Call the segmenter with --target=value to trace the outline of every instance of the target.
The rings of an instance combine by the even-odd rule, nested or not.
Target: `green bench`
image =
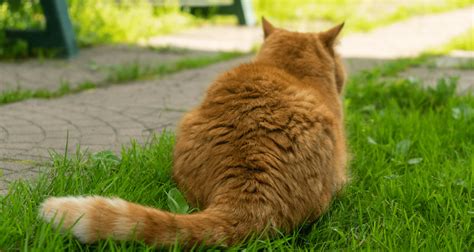
[[[26,40],[30,48],[53,48],[58,50],[58,56],[62,56],[68,58],[72,57],[78,53],[78,49],[76,43],[74,30],[69,17],[67,5],[65,0],[39,0],[43,10],[46,22],[46,30],[16,30],[6,29],[6,35],[9,38]],[[236,15],[240,25],[255,25],[255,20],[251,3],[251,0],[232,0],[225,3],[215,1],[211,4],[210,0],[180,0],[180,3],[183,8],[189,8],[190,12],[194,14],[200,13],[205,15],[210,13],[214,9],[216,14],[229,14]],[[11,0],[9,1],[18,4],[17,0]],[[9,0],[0,0],[0,4],[3,2]]]
[[[68,14],[68,9],[65,0],[39,0],[44,13],[46,24],[46,30],[14,30],[8,29],[5,31],[8,38],[19,39],[25,40],[28,44],[30,48],[53,48],[58,50],[58,56],[66,57],[68,58],[76,55],[78,51],[75,38],[75,34]],[[1,3],[6,0],[0,0]]]
[[[256,23],[251,0],[246,0],[214,1],[210,2],[209,0],[179,0],[182,7],[190,9],[191,14],[197,14],[208,15],[211,13],[226,15],[236,15],[240,25],[244,25],[251,26]]]

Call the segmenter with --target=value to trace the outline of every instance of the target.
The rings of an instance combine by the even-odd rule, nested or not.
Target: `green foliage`
[[[154,8],[149,1],[145,0],[127,1],[122,1],[122,4],[117,4],[116,0],[69,0],[70,14],[77,34],[78,40],[81,45],[90,45],[113,42],[130,43],[137,42],[152,35],[162,34],[172,32],[181,29],[195,23],[196,19],[180,11],[177,1],[167,1],[167,8]]]
[[[188,213],[189,207],[184,197],[181,193],[177,188],[174,188],[167,192],[168,202],[168,208],[169,208],[171,212],[175,213],[184,214]]]
[[[179,10],[178,0],[165,1],[165,6],[154,6],[147,0],[122,1],[108,0],[69,0],[68,2],[70,16],[76,33],[77,40],[80,46],[85,46],[109,43],[135,43],[154,35],[173,32],[199,23],[199,19]],[[12,41],[6,41],[4,34],[4,28],[31,29],[37,29],[45,26],[45,20],[38,0],[15,0],[0,3],[0,58],[19,58],[28,56],[28,48],[24,42]]]
[[[403,67],[393,64],[389,67],[382,67],[372,72],[365,72],[353,77],[349,81],[344,102],[347,133],[352,159],[350,167],[352,180],[342,195],[335,200],[329,211],[313,224],[302,225],[291,234],[282,234],[271,240],[258,236],[239,246],[227,248],[232,251],[245,251],[344,250],[434,251],[443,250],[467,251],[474,247],[472,236],[474,168],[474,97],[470,95],[458,96],[454,94],[456,79],[441,79],[436,87],[425,89],[417,80],[385,78]],[[95,245],[82,245],[68,234],[61,234],[36,218],[39,203],[49,196],[80,195],[98,194],[108,196],[117,196],[134,202],[180,213],[189,212],[187,205],[171,180],[170,174],[174,136],[166,132],[143,147],[135,143],[123,150],[120,157],[111,152],[84,154],[79,151],[74,156],[52,155],[52,169],[33,184],[19,181],[12,185],[8,195],[0,199],[0,249],[8,251],[24,249],[51,250],[96,250],[100,251],[119,250],[148,250],[153,249],[138,242],[120,242],[102,241]]]
[[[5,36],[5,32],[2,30],[0,30],[0,58],[10,59],[15,58],[23,58],[28,56],[28,44],[24,41],[9,41]]]
[[[45,21],[41,13],[41,7],[33,1],[8,0],[10,1],[0,2],[0,58],[5,58],[9,59],[14,58],[20,58],[27,57],[29,53],[27,43],[23,41],[12,41],[7,39],[5,35],[5,28],[30,29],[38,29],[45,26]]]
[[[40,5],[38,4],[38,0],[27,1],[23,0],[11,0],[9,1],[0,2],[0,31],[7,27],[10,28],[26,29],[31,28],[41,28],[45,26],[45,22]]]

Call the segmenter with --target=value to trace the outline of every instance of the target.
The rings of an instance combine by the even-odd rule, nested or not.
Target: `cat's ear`
[[[266,39],[275,29],[275,28],[270,22],[265,19],[265,17],[262,17],[262,24],[264,35],[264,39]]]
[[[339,34],[341,31],[344,25],[344,22],[324,32],[321,32],[320,34],[320,38],[324,44],[325,43],[328,47],[333,47]]]

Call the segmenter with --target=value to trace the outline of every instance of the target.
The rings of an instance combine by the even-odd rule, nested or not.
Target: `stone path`
[[[145,45],[158,46],[170,46],[203,51],[236,51],[247,52],[253,49],[253,47],[261,43],[263,34],[262,30],[259,26],[252,27],[232,26],[205,26],[187,30],[177,34],[173,34],[165,36],[161,36],[149,39],[149,41],[145,43]]]
[[[87,81],[98,83],[107,79],[110,68],[118,67],[129,64],[152,65],[171,63],[186,58],[216,54],[216,51],[240,51],[247,52],[262,42],[262,32],[260,27],[216,26],[205,26],[170,35],[152,38],[141,46],[120,45],[116,46],[104,46],[82,49],[78,57],[71,60],[45,59],[41,60],[26,60],[14,62],[0,62],[0,91],[15,89],[19,87],[27,89],[45,89],[54,90],[59,88],[61,84],[66,83],[73,87]],[[371,67],[397,57],[414,56],[433,46],[445,43],[452,37],[465,31],[474,24],[474,5],[469,7],[455,11],[433,15],[415,17],[389,26],[376,29],[369,33],[355,33],[345,37],[341,42],[339,50],[354,71]],[[175,50],[171,49],[149,50],[149,46],[156,47],[171,46],[175,48],[183,48],[188,50]]]
[[[474,5],[466,8],[455,11],[433,15],[428,15],[416,17],[384,27],[379,28],[367,34],[353,34],[347,39],[342,40],[340,50],[343,55],[353,58],[374,58],[385,59],[416,56],[426,50],[446,43],[453,37],[462,34],[470,28],[474,26]]]
[[[417,67],[411,68],[399,74],[400,77],[408,77],[423,80],[424,85],[433,87],[437,85],[439,79],[447,77],[457,77],[458,79],[457,94],[465,94],[469,92],[474,93],[474,52],[467,52],[455,51],[449,55],[437,58],[430,64]],[[463,69],[459,67],[461,65],[470,65],[470,69]]]
[[[31,89],[40,89],[55,90],[59,88],[61,84],[68,83],[72,88],[85,82],[101,83],[107,79],[111,69],[133,64],[137,64],[141,66],[152,66],[160,64],[169,64],[179,60],[194,57],[215,55],[218,52],[176,49],[163,47],[152,49],[154,48],[126,45],[110,45],[81,49],[80,54],[76,57],[72,59],[45,59],[39,60],[35,59],[0,62],[0,91],[16,89],[16,88]]]
[[[93,90],[52,100],[32,100],[0,106],[0,194],[5,193],[8,183],[19,178],[34,178],[43,167],[47,167],[50,150],[64,152],[67,134],[70,152],[74,152],[78,144],[92,152],[111,149],[118,152],[123,144],[127,144],[132,139],[144,142],[154,132],[167,128],[173,129],[183,113],[198,103],[210,82],[220,73],[240,63],[249,61],[252,57],[243,57],[233,60],[213,65],[205,68],[185,71],[159,79],[134,82],[129,85],[113,86]],[[366,35],[372,39],[364,44],[354,43],[354,49],[350,48],[351,42],[360,40],[358,34],[347,36],[342,42],[343,55],[351,72],[356,72],[387,60],[383,58],[374,60],[370,56],[361,58],[362,52],[369,52],[368,48],[376,48],[378,44],[390,44],[392,40],[404,41],[402,34],[413,33],[422,28],[407,22],[397,37],[386,39],[382,28]],[[1,79],[10,78],[15,81],[15,73],[24,74],[19,69],[30,71],[29,65],[35,62],[22,62],[18,67],[4,62],[0,64],[0,70],[9,65],[12,72],[0,72]],[[25,80],[25,85],[32,81],[48,83],[57,81],[59,72],[55,72],[54,67],[47,64],[41,67],[52,68],[51,73],[38,75],[32,74],[31,78]],[[109,57],[110,61],[105,60],[100,64],[117,63],[122,59],[128,63],[128,56],[101,55],[91,51],[89,57],[98,61],[104,57]],[[141,52],[136,55],[144,58],[143,62],[154,62],[166,59],[166,52],[149,55]],[[463,23],[457,19],[466,21],[465,10],[453,12],[457,15],[442,14],[443,17],[451,17],[450,24]],[[430,40],[424,37],[434,37],[433,33],[425,32],[411,42],[415,44]],[[441,32],[437,41],[446,41],[454,35],[463,31],[458,31],[449,34]],[[398,49],[386,48],[385,50],[398,50],[399,55],[407,55],[409,47],[404,46]],[[77,60],[77,69],[82,69],[88,61],[86,56]],[[437,29],[438,22],[424,22],[424,29]],[[169,59],[176,60],[182,56],[168,53]],[[407,72],[406,75],[422,75],[416,72]],[[122,51],[120,48],[103,50]],[[433,16],[426,16],[428,20],[433,20]],[[131,50],[132,59],[135,51]],[[382,57],[388,56],[381,52]],[[189,41],[195,41],[192,36]],[[415,53],[410,48],[409,53]],[[424,46],[431,46],[430,42]],[[72,66],[70,71],[76,69]],[[68,74],[69,70],[63,73]]]
[[[151,133],[160,131],[166,128],[173,129],[185,111],[198,103],[207,85],[216,77],[216,73],[222,72],[240,63],[248,61],[250,58],[240,58],[227,62],[213,65],[204,69],[191,70],[168,76],[164,79],[138,82],[133,85],[124,85],[88,91],[75,95],[67,96],[52,100],[30,100],[23,102],[0,106],[0,166],[4,171],[3,180],[8,182],[28,174],[31,178],[38,169],[36,163],[48,161],[50,148],[63,153],[68,133],[69,153],[75,153],[77,143],[81,145],[81,149],[87,149],[92,152],[111,149],[119,153],[122,144],[128,144],[132,138],[143,143]],[[0,183],[0,190],[5,191],[7,183]]]

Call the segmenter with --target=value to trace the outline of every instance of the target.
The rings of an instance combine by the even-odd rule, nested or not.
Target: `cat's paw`
[[[335,185],[334,184],[333,194],[339,197],[343,195],[344,195],[347,184],[351,183],[350,182],[350,177],[345,176],[341,176]]]

